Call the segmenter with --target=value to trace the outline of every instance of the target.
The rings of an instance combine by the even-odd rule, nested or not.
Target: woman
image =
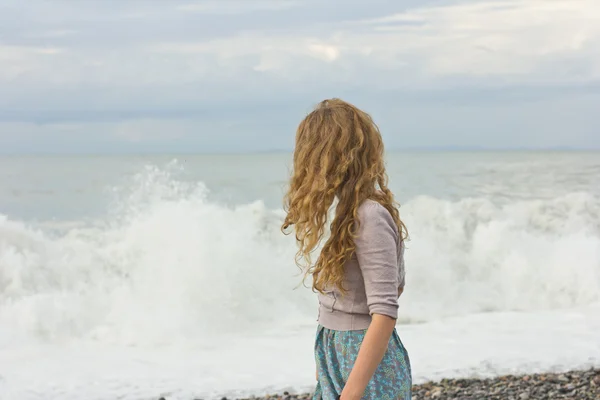
[[[400,218],[393,196],[388,187],[383,157],[384,149],[380,132],[369,115],[339,98],[322,101],[300,124],[297,130],[293,174],[286,200],[287,215],[283,227],[284,233],[293,225],[299,246],[296,262],[312,279],[313,290],[319,293],[319,324],[316,337],[315,350],[317,369],[317,387],[313,399],[334,400],[385,399],[411,399],[411,373],[408,355],[395,330],[398,308],[398,299],[404,288],[404,241],[408,234]],[[325,237],[329,219],[328,212],[336,200],[335,212],[329,224],[329,232],[316,261],[311,258]]]

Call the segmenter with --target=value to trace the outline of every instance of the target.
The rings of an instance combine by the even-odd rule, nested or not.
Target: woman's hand
[[[345,388],[344,391],[342,393],[342,395],[337,399],[344,400],[361,400],[363,393],[364,395],[364,389],[362,393],[352,393],[350,394]]]
[[[388,347],[388,343],[396,325],[396,319],[384,315],[374,314],[370,325],[363,341],[356,360],[348,380],[342,392],[340,400],[359,400],[361,399],[368,384],[382,360]]]

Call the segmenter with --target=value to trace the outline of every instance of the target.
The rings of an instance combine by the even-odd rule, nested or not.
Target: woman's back
[[[329,329],[340,330],[354,330],[367,329],[371,322],[371,314],[376,313],[396,318],[398,309],[398,296],[404,285],[405,274],[403,257],[404,245],[395,222],[387,209],[374,200],[367,200],[359,207],[358,214],[359,229],[355,239],[356,251],[344,266],[344,277],[343,286],[345,293],[337,287],[332,287],[319,294],[319,324]]]

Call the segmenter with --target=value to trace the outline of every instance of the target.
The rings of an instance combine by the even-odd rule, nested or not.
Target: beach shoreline
[[[560,373],[543,373],[516,375],[507,375],[489,378],[442,379],[441,381],[429,382],[412,386],[412,400],[527,400],[550,399],[591,400],[600,399],[600,367],[584,370],[576,370]],[[285,392],[260,397],[256,396],[234,399],[239,400],[307,400],[312,398],[310,393],[298,394]]]

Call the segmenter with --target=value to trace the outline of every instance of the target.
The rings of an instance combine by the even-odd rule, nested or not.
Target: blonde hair
[[[294,226],[299,249],[296,255],[296,264],[305,271],[305,278],[312,274],[313,280],[312,289],[321,293],[332,286],[338,287],[343,293],[344,265],[356,251],[354,241],[358,227],[358,208],[366,199],[376,200],[389,211],[397,225],[402,239],[407,238],[407,230],[400,217],[393,195],[387,186],[388,178],[384,163],[384,145],[378,127],[367,113],[342,100],[336,98],[323,101],[301,121],[296,133],[296,141],[293,159],[293,171],[288,192],[285,197],[285,207],[287,214],[281,230],[286,234],[289,227]],[[338,201],[333,219],[330,225],[330,234],[313,266],[311,255],[318,247],[324,236],[329,211],[336,197]]]

